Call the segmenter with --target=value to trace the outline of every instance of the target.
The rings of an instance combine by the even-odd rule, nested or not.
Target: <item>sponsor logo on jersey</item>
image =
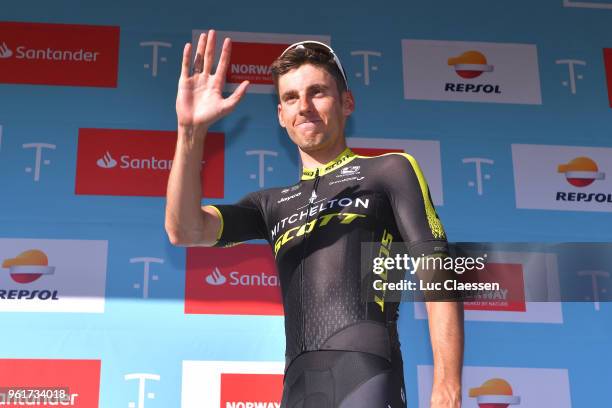
[[[291,187],[286,188],[282,190],[281,189],[281,194],[287,194],[285,193],[296,191],[300,189],[301,187],[301,183],[296,185],[295,185]]]
[[[343,179],[332,181],[328,183],[330,186],[336,184],[351,181],[360,181],[366,178],[365,177],[365,176],[355,176],[351,177],[348,177]]]
[[[14,407],[21,406],[54,407],[60,406],[97,408],[99,403],[100,376],[101,360],[63,359],[0,359],[0,406]]]
[[[230,314],[253,315],[283,315],[283,310],[280,291],[280,285],[273,258],[268,245],[248,244],[242,244],[231,248],[188,248],[186,264],[185,314]]]
[[[318,196],[317,195],[315,191],[313,190],[309,199],[309,203],[312,204],[314,203]]]
[[[226,76],[226,90],[232,90],[247,79],[251,84],[246,92],[253,93],[275,93],[271,71],[271,65],[290,44],[307,39],[320,41],[329,44],[331,36],[321,35],[307,35],[264,33],[217,31],[217,49],[220,49],[224,38],[229,36],[232,40],[232,50],[229,67]],[[200,34],[207,30],[193,29],[192,34],[193,44],[196,44]]]
[[[104,26],[15,22],[0,22],[0,83],[58,85],[104,87],[116,88],[117,84],[119,44],[120,28],[115,26]]]
[[[517,208],[549,209],[587,211],[612,212],[612,180],[606,175],[612,167],[612,148],[534,145],[513,144],[512,146]]]
[[[285,197],[282,198],[277,201],[277,204],[288,201],[294,198],[299,197],[302,193],[303,192],[300,192],[293,194],[289,196]]]
[[[417,40],[402,39],[404,79],[404,99],[529,104],[541,104],[541,96],[537,50],[535,45],[523,44]],[[522,62],[517,65],[516,61]]]
[[[17,239],[0,238],[0,311],[27,312],[61,312],[100,313],[104,311],[104,300],[106,273],[107,241],[97,241]]]
[[[172,165],[176,141],[176,132],[168,131],[99,129],[80,129],[77,156],[76,194],[81,195],[148,196],[165,196],[168,178]],[[206,139],[202,163],[202,189],[204,197],[222,198],[224,194],[224,135],[220,133],[209,133]]]
[[[346,166],[348,167],[343,167],[340,172],[336,177],[342,177],[356,174],[360,174],[360,166]]]
[[[328,199],[324,198],[316,205],[306,205],[297,209],[298,211],[291,215],[280,220],[270,231],[272,239],[273,239],[287,227],[304,220],[311,219],[323,211],[328,210],[337,209],[341,212],[343,208],[369,208],[369,198],[365,198],[359,197],[355,198],[351,197],[339,197],[341,198]],[[322,219],[331,214],[326,214],[320,217]],[[323,225],[325,225],[332,220],[328,219]]]

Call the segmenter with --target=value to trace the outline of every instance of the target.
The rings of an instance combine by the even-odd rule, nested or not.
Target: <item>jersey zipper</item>
[[[303,236],[303,251],[300,263],[300,302],[302,337],[301,353],[302,352],[306,351],[305,319],[304,314],[303,293],[304,271],[304,266],[307,248],[307,241],[309,233],[305,233]],[[305,224],[305,228],[308,229],[308,224],[310,221],[310,211],[313,204],[320,178],[319,173],[319,168],[316,169],[314,183],[311,192],[307,209],[307,214]]]

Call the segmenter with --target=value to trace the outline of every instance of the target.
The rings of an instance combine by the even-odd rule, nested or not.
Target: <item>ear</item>
[[[347,90],[347,91],[343,92],[342,99],[342,107],[344,116],[348,117],[352,114],[355,108],[355,103],[354,98],[352,92]]]
[[[278,119],[280,126],[284,128],[286,127],[284,122],[282,118],[282,106],[280,102],[277,106],[277,111]]]

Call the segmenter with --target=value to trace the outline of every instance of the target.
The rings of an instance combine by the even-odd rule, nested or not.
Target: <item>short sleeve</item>
[[[257,239],[267,239],[265,223],[259,200],[259,194],[255,192],[247,195],[234,204],[228,205],[211,205],[207,206],[217,212],[221,219],[221,228],[216,242],[214,246],[220,247],[231,246],[245,241]]]
[[[433,204],[426,180],[416,160],[411,155],[399,153],[388,156],[389,162],[384,165],[386,176],[384,180],[387,193],[400,233],[410,255],[414,257],[448,253],[448,246],[445,231]]]

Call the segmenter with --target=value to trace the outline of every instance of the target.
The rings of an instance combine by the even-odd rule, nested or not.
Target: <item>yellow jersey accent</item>
[[[301,180],[309,180],[314,179],[316,175],[318,169],[318,175],[321,176],[331,172],[340,167],[348,163],[354,159],[359,157],[347,147],[343,152],[339,154],[336,158],[329,162],[321,166],[314,168],[303,168]]]
[[[441,239],[446,237],[444,229],[429,198],[429,190],[423,174],[416,160],[410,155],[406,153],[399,153],[409,160],[417,176],[421,190],[425,206],[426,214],[430,229],[434,238]]]
[[[362,156],[356,155],[356,157],[367,159],[372,158],[396,154],[404,156],[410,163],[417,177],[423,198],[427,218],[430,229],[434,238],[439,239],[447,238],[442,225],[429,198],[429,190],[424,176],[416,160],[410,154],[397,152],[392,152],[376,156]]]
[[[220,228],[217,234],[216,240],[215,244],[220,240],[223,232],[224,226],[224,220],[222,214],[218,208],[216,206],[212,205],[208,205],[204,207],[207,207],[213,209],[217,214],[218,215],[221,222]]]

